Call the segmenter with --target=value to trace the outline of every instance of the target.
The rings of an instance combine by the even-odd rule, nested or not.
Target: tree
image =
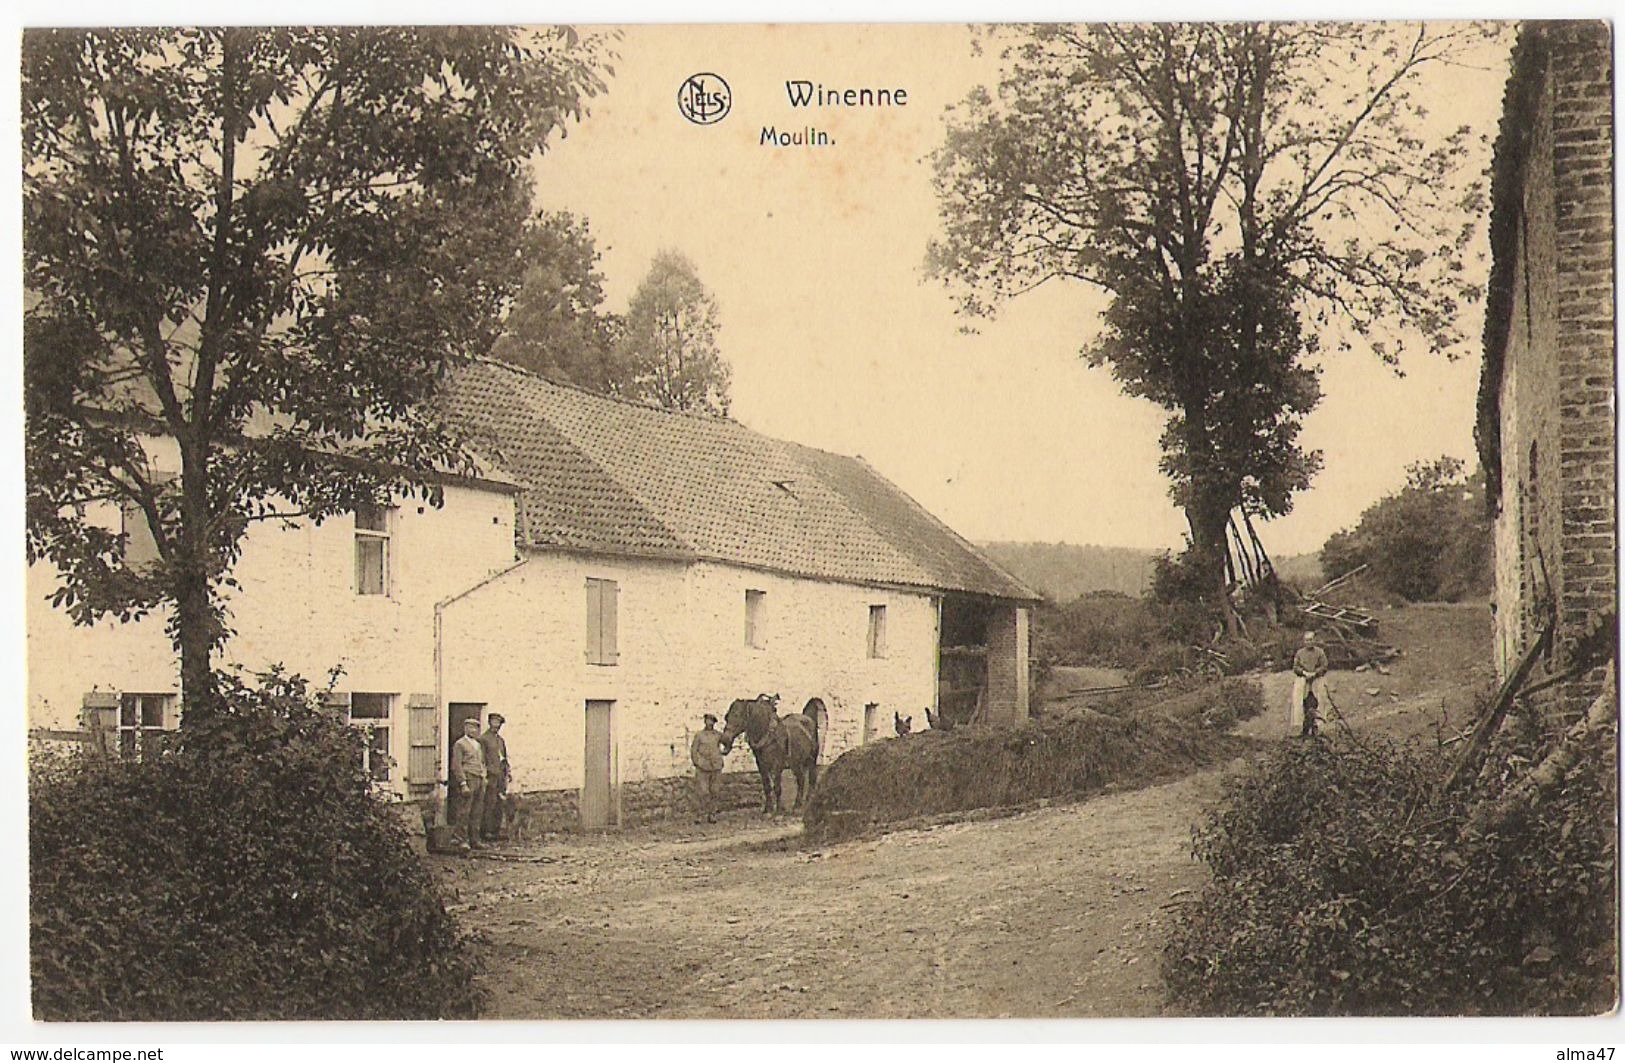
[[[1235,24],[1013,28],[997,93],[977,89],[959,108],[934,159],[944,234],[931,246],[927,268],[955,291],[963,313],[991,316],[1006,300],[1053,280],[1079,280],[1110,299],[1101,330],[1083,351],[1092,363],[1108,365],[1128,394],[1151,400],[1168,412],[1162,468],[1189,526],[1194,561],[1234,630],[1225,583],[1225,530],[1234,508],[1266,518],[1284,514],[1318,469],[1320,457],[1297,443],[1302,419],[1320,398],[1314,358],[1327,331],[1346,349],[1352,336],[1391,331],[1448,354],[1463,341],[1456,310],[1477,292],[1461,266],[1483,192],[1478,181],[1457,179],[1474,141],[1465,127],[1426,141],[1427,112],[1417,97],[1423,72],[1452,62],[1479,32],[1410,24]],[[1397,365],[1398,351],[1379,338],[1367,341],[1378,357]]]
[[[1372,578],[1382,587],[1409,600],[1455,600],[1489,591],[1491,528],[1483,506],[1484,480],[1482,470],[1465,477],[1463,461],[1445,457],[1408,466],[1406,485],[1365,510],[1356,526],[1331,535],[1321,550],[1322,570],[1331,578],[1368,564]]]
[[[635,376],[631,393],[671,410],[696,410],[726,415],[729,405],[730,370],[717,348],[718,309],[714,298],[700,280],[692,263],[679,252],[667,250],[656,255],[649,272],[630,300],[622,340],[623,356]]]
[[[213,656],[228,632],[220,595],[250,523],[302,515],[316,520],[404,492],[439,501],[436,473],[468,468],[470,456],[432,404],[438,382],[467,354],[488,349],[521,270],[532,158],[599,88],[595,43],[562,29],[204,29],[29,31],[23,45],[22,126],[24,155],[25,371],[28,560],[48,559],[62,575],[53,602],[82,622],[167,608],[189,720],[217,704]],[[154,565],[125,564],[122,537],[86,514],[96,502],[116,502],[144,516],[159,554]],[[154,466],[150,442],[161,437],[178,449],[178,476],[166,480]]]
[[[567,213],[544,213],[538,217],[531,233],[532,244],[525,252],[527,267],[513,307],[493,351],[494,357],[546,377],[606,394],[627,394],[634,388],[633,367],[626,362],[618,340],[622,325],[619,318],[602,310],[604,277],[597,269],[599,256],[586,220]]]

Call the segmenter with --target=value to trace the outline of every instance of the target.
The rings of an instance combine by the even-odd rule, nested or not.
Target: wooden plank
[[[1462,754],[1446,783],[1446,789],[1452,788],[1459,782],[1475,774],[1487,749],[1489,740],[1498,729],[1513,701],[1523,686],[1536,661],[1549,645],[1555,629],[1555,616],[1549,616],[1538,637],[1524,652],[1513,671],[1509,674],[1475,728],[1473,736],[1464,748]]]

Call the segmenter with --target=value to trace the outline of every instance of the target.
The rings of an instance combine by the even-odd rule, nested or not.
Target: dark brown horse
[[[734,700],[726,714],[721,744],[725,753],[731,752],[736,739],[742,734],[753,751],[764,793],[763,813],[782,812],[782,772],[788,768],[794,773],[797,785],[795,808],[799,808],[816,782],[823,732],[827,730],[828,714],[823,702],[817,698],[810,699],[801,714],[784,718],[777,715],[778,695],[763,695],[753,699]]]

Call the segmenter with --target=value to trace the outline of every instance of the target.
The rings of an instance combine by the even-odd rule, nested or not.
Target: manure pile
[[[1195,720],[1162,713],[1139,713],[1126,717],[1091,714],[1009,728],[960,728],[947,732],[933,730],[850,749],[822,772],[805,812],[804,840],[815,845],[839,841],[907,820],[971,810],[1018,806],[1042,799],[1083,797],[1113,785],[1126,788],[1174,778],[1239,755],[1253,745],[1248,740],[1216,732]]]

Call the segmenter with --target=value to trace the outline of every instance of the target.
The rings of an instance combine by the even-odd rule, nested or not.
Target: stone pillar
[[[1025,606],[996,606],[990,613],[987,628],[986,657],[987,681],[987,720],[994,725],[1009,726],[1025,722],[1030,712],[1030,654],[1029,611]]]

